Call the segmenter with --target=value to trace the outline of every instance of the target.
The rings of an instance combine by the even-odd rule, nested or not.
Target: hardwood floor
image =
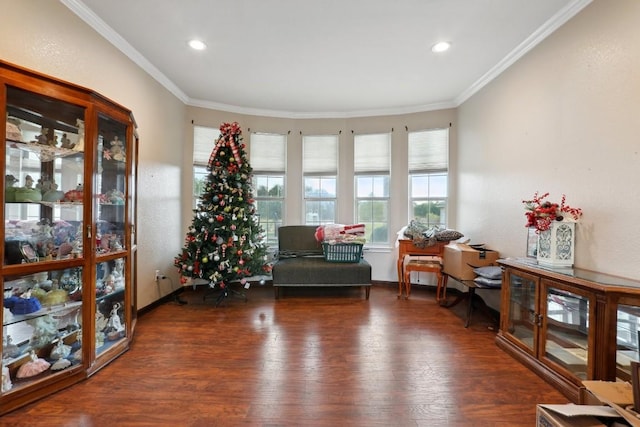
[[[204,289],[188,289],[180,296],[190,304],[165,303],[140,316],[131,350],[89,379],[0,418],[0,425],[23,426],[345,426],[534,426],[536,403],[567,403],[567,398],[494,345],[493,320],[476,311],[468,330],[463,327],[464,304],[448,310],[435,304],[435,291],[414,286],[409,300],[397,300],[395,287],[375,284],[368,302],[359,288],[285,289],[281,300],[274,300],[272,287],[255,285],[248,291],[248,302],[232,298],[216,308],[212,299],[202,300]]]

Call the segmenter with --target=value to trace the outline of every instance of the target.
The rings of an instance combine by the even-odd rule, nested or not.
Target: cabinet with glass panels
[[[638,331],[640,327],[640,282],[581,269],[554,269],[537,266],[535,262],[528,259],[500,259],[500,264],[505,268],[503,278],[500,329],[496,341],[498,345],[555,386],[574,402],[582,402],[582,380],[629,380],[631,361],[638,360]]]
[[[4,116],[0,129],[4,134],[3,174],[4,186],[2,210],[4,243],[0,277],[3,287],[2,387],[0,391],[0,415],[83,379],[128,349],[133,332],[135,317],[135,165],[137,143],[134,122],[130,111],[89,90],[0,61],[0,109]]]

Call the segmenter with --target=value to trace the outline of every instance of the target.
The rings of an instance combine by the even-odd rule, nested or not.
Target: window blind
[[[193,164],[198,166],[202,166],[206,167],[208,165],[208,161],[216,141],[220,137],[220,132],[218,128],[214,128],[199,126],[194,126],[194,141]]]
[[[263,172],[280,173],[284,174],[286,170],[286,136],[279,134],[252,133],[250,143],[250,164],[254,171],[259,173]]]
[[[449,128],[444,129],[436,129],[414,132],[410,132],[408,136],[408,143],[409,171],[414,173],[429,172],[446,172],[448,169],[448,156]]]
[[[338,135],[324,135],[320,136],[303,136],[303,172],[305,175],[309,174],[320,175],[324,174],[329,175],[333,175],[337,174],[338,166]]]
[[[390,169],[390,165],[391,155],[390,151],[391,133],[381,134],[355,135],[354,140],[354,169],[356,174],[376,172],[381,172],[388,173]]]

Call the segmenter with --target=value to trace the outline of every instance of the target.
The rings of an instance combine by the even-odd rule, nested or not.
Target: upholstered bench
[[[279,247],[278,259],[274,264],[272,269],[273,285],[276,299],[280,298],[280,287],[343,287],[356,286],[365,288],[366,299],[369,299],[371,283],[371,265],[362,258],[357,262],[349,263],[329,262],[324,259],[322,246],[315,238],[316,226],[300,225],[293,226],[282,226],[278,229]]]

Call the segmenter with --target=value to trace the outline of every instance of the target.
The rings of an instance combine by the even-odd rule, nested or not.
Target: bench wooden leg
[[[274,286],[274,293],[275,299],[279,299],[280,293],[280,287],[278,286]]]
[[[365,290],[366,300],[369,300],[370,292],[370,290],[371,286],[365,286]]]

